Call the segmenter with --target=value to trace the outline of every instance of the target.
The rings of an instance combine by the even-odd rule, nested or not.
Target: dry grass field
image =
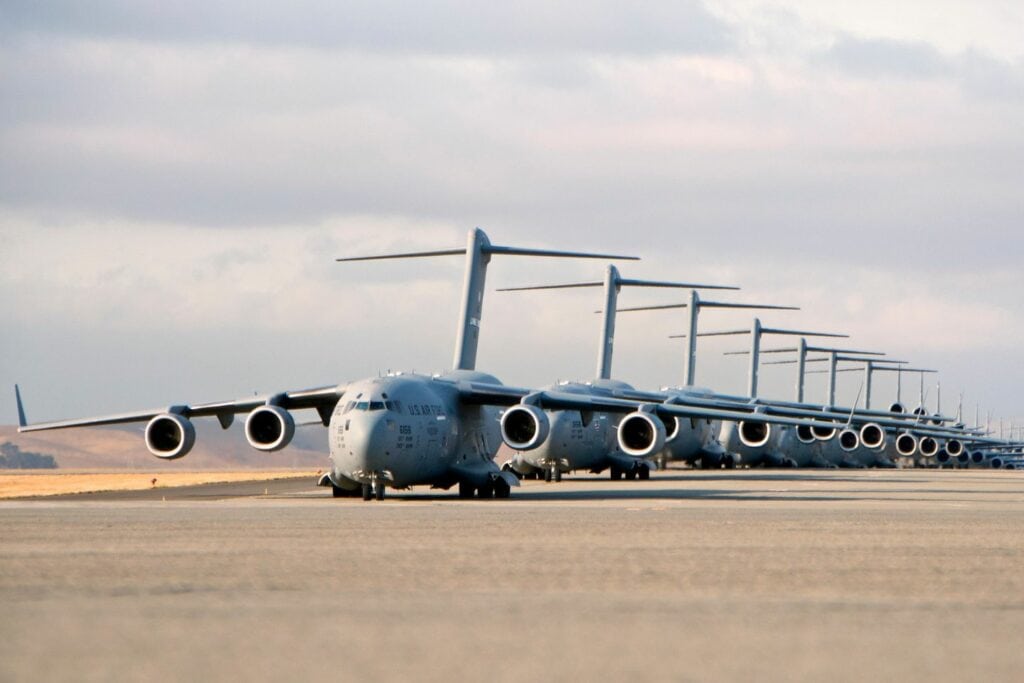
[[[0,499],[39,497],[103,491],[133,491],[217,483],[262,480],[272,480],[307,476],[312,480],[318,473],[314,470],[273,470],[189,472],[185,471],[165,472],[136,472],[128,473],[106,472],[57,472],[50,470],[36,470],[0,474]]]

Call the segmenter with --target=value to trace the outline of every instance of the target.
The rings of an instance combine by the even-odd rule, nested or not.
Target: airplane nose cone
[[[351,466],[353,470],[363,470],[369,472],[376,472],[387,469],[391,446],[390,442],[391,432],[388,428],[386,414],[364,413],[351,419],[349,429],[346,435],[346,444],[350,453]]]

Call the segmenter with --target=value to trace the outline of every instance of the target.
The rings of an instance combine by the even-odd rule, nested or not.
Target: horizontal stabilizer
[[[845,338],[849,338],[850,335],[844,334],[818,332],[795,330],[791,330],[776,328],[762,327],[761,332],[765,334],[814,337]]]
[[[639,261],[641,257],[610,254],[551,250],[485,245],[481,250],[486,254],[493,254],[523,256],[578,258]]]
[[[369,256],[336,258],[336,262],[347,262],[366,261],[396,259],[458,255],[467,253],[465,248],[430,251],[399,253]]]
[[[798,307],[775,305],[736,303],[701,301],[699,307],[759,310],[800,310]],[[681,304],[672,304],[634,307],[618,308],[616,312],[628,312],[662,310],[689,308],[689,303],[683,303]]]

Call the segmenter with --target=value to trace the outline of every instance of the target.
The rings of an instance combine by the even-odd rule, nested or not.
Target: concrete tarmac
[[[506,501],[461,501],[452,493],[416,491],[377,502],[337,499],[307,479],[214,485],[0,503],[0,680],[206,680],[217,678],[269,680],[607,680],[1022,680],[1024,664],[1024,473],[995,471],[730,472],[668,471],[647,482],[582,478],[554,484],[527,482]]]

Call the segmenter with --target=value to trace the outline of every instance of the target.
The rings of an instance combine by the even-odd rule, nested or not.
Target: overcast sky
[[[802,312],[763,315],[766,324],[851,333],[850,347],[880,350],[942,371],[944,405],[951,411],[960,392],[998,416],[1024,416],[1019,357],[1024,333],[1024,223],[1024,10],[1018,1],[675,1],[631,3],[522,2],[488,8],[473,2],[90,2],[6,1],[0,10],[0,386],[21,382],[31,420],[55,419],[333,383],[396,369],[440,372],[450,366],[462,264],[458,257],[396,264],[335,264],[335,256],[463,245],[466,231],[479,224],[497,244],[613,250],[645,259],[620,265],[627,276],[740,284],[735,300],[799,305]],[[594,375],[600,292],[582,290],[541,294],[487,294],[479,366],[509,383],[534,385]],[[682,312],[621,316],[614,374],[643,388],[679,382],[682,372]],[[488,287],[599,279],[605,264],[504,258],[492,263]],[[735,392],[745,387],[745,360],[720,354],[745,345],[737,339],[701,342],[699,383]],[[790,397],[793,368],[765,368],[764,394]],[[681,302],[685,292],[624,291],[622,304]],[[708,311],[703,329],[737,326],[749,317]],[[849,373],[841,381],[842,395],[852,402],[860,381]],[[0,423],[16,420],[12,397],[0,401]],[[880,380],[875,401],[891,400],[895,382]],[[824,378],[812,378],[811,398],[823,398]]]

